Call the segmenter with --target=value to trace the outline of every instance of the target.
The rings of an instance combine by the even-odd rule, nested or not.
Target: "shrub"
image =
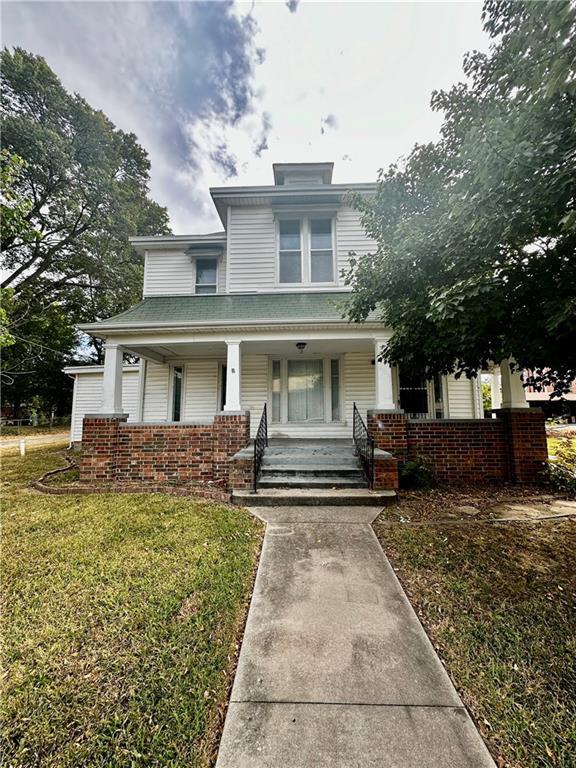
[[[553,486],[558,491],[565,494],[576,497],[576,442],[570,439],[561,439],[555,452],[555,459],[548,462],[547,471],[548,480]]]
[[[417,489],[424,490],[432,488],[436,485],[436,479],[430,464],[423,458],[418,456],[407,461],[401,466],[400,473],[400,484],[402,488],[409,489]]]

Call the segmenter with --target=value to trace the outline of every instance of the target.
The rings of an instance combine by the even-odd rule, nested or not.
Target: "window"
[[[333,219],[327,215],[315,217],[295,218],[280,219],[278,224],[279,232],[279,259],[278,278],[280,284],[309,284],[334,283]]]
[[[340,362],[337,358],[330,361],[331,369],[331,397],[332,421],[340,421]]]
[[[217,291],[217,258],[196,258],[196,286],[195,290],[196,294],[215,294]]]
[[[280,360],[274,360],[272,363],[272,421],[278,423],[281,419],[281,365]]]
[[[320,218],[316,219],[310,219],[310,279],[312,283],[323,282],[332,282],[334,278],[333,274],[334,270],[332,244],[332,220],[329,218]]]
[[[296,219],[291,220],[281,220],[279,224],[279,283],[298,283],[302,282],[302,263],[301,244],[300,221]]]
[[[183,371],[182,367],[174,367],[173,370],[172,393],[172,420],[178,423],[181,419],[182,386]]]

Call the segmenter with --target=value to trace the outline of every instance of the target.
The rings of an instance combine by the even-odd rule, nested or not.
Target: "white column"
[[[101,412],[105,414],[122,414],[122,377],[123,355],[123,348],[117,344],[111,343],[106,343],[105,348],[105,355],[103,379],[103,395]]]
[[[241,342],[237,341],[227,341],[226,395],[224,407],[224,411],[242,411],[240,399],[241,371],[241,363],[240,346]]]
[[[495,367],[491,374],[490,386],[491,398],[491,409],[500,409],[502,406],[501,379],[500,369]]]
[[[398,409],[394,400],[393,390],[392,371],[389,364],[378,359],[384,343],[384,340],[375,340],[375,366],[376,388],[376,399],[375,410],[380,410],[393,411]]]
[[[509,364],[514,362],[511,358],[501,362],[500,367],[502,390],[502,402],[501,407],[506,409],[517,408],[528,408],[529,406],[526,399],[525,392],[519,372],[511,372]]]

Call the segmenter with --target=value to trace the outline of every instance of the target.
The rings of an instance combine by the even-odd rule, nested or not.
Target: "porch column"
[[[501,379],[500,369],[495,367],[494,368],[490,376],[490,383],[491,405],[491,409],[500,409],[502,406]],[[495,418],[496,414],[491,415]]]
[[[241,411],[240,393],[241,377],[241,359],[240,348],[241,342],[237,341],[226,341],[227,347],[226,391],[224,411]]]
[[[529,406],[526,399],[525,392],[519,372],[510,370],[510,363],[515,362],[511,359],[506,359],[500,363],[500,371],[502,387],[502,400],[501,407],[505,409],[509,409],[528,408]]]
[[[375,367],[376,389],[376,397],[375,410],[380,411],[393,411],[397,409],[393,394],[392,371],[388,363],[379,360],[380,353],[385,340],[377,339],[375,342]]]
[[[104,414],[122,414],[122,378],[123,356],[123,348],[115,343],[109,342],[105,344],[105,356],[103,378],[103,392],[102,405],[100,411]]]

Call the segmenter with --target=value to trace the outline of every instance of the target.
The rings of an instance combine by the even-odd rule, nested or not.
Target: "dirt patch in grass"
[[[547,507],[551,507],[560,497],[549,491],[533,487],[504,486],[495,488],[473,487],[466,489],[435,489],[424,491],[402,491],[400,503],[387,508],[380,519],[403,523],[416,522],[434,522],[446,520],[459,520],[468,521],[473,520],[494,519],[501,516],[501,504],[527,504],[532,503],[541,505],[543,514]]]
[[[391,525],[382,517],[375,524],[376,533],[421,620],[500,768],[574,768],[576,747],[576,520],[500,524],[442,525]],[[479,518],[489,518],[492,506],[501,498],[498,492],[487,491],[479,493],[410,494],[396,509],[397,514],[432,521],[461,505],[464,496],[474,507],[481,507]],[[534,495],[532,489],[515,493],[514,498]]]
[[[4,460],[3,605],[2,617],[4,672],[2,702],[2,747],[4,763],[13,767],[154,766],[205,768],[212,764],[252,585],[263,527],[244,510],[197,499],[145,494],[88,496],[45,496],[28,489],[29,482],[63,463],[56,451],[43,450]]]

